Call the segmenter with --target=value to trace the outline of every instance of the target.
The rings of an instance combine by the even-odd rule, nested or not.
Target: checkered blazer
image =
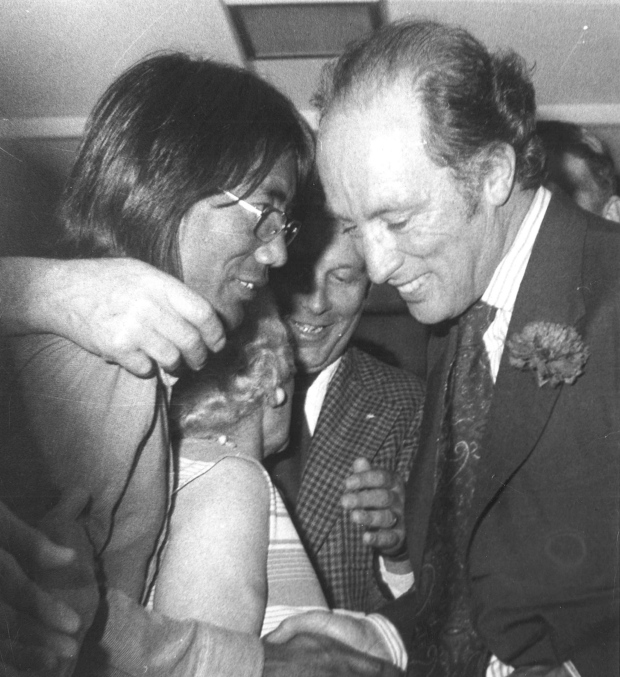
[[[362,543],[363,530],[350,521],[340,505],[344,479],[350,474],[352,462],[358,457],[365,457],[375,466],[396,470],[407,479],[417,444],[424,395],[422,381],[415,375],[387,365],[355,348],[349,348],[329,386],[312,440],[297,501],[296,524],[317,571],[330,607],[364,611],[374,610],[392,596],[380,581],[376,559],[372,549]]]

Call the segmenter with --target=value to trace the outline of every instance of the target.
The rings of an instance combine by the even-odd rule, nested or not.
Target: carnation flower
[[[509,361],[511,365],[523,370],[531,370],[535,372],[538,385],[540,388],[547,383],[554,387],[562,383],[573,384],[582,373],[590,352],[576,330],[572,327],[554,323],[541,321],[527,324],[521,332],[512,336],[507,342],[509,350]]]

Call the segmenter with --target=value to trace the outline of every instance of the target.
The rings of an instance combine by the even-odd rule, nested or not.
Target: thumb
[[[286,619],[273,631],[264,638],[267,641],[275,643],[284,643],[301,633],[312,633],[321,634],[329,623],[329,619],[332,615],[330,611],[313,611],[292,616]]]

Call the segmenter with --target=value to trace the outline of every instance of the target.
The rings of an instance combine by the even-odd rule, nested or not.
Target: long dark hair
[[[148,58],[129,69],[110,86],[94,108],[65,192],[60,213],[64,234],[58,254],[71,257],[131,256],[140,259],[181,278],[178,256],[178,231],[182,217],[193,204],[224,189],[232,190],[243,184],[246,194],[256,188],[283,154],[290,152],[296,161],[298,183],[304,180],[311,162],[311,139],[306,126],[290,101],[273,87],[252,73],[235,67],[179,53],[168,53]]]

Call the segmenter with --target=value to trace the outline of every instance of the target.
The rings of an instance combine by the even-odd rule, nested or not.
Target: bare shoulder
[[[185,504],[192,503],[219,512],[226,512],[229,517],[233,513],[264,517],[268,511],[270,486],[264,470],[257,462],[239,456],[226,456],[221,459],[207,472],[191,482],[179,492]]]

